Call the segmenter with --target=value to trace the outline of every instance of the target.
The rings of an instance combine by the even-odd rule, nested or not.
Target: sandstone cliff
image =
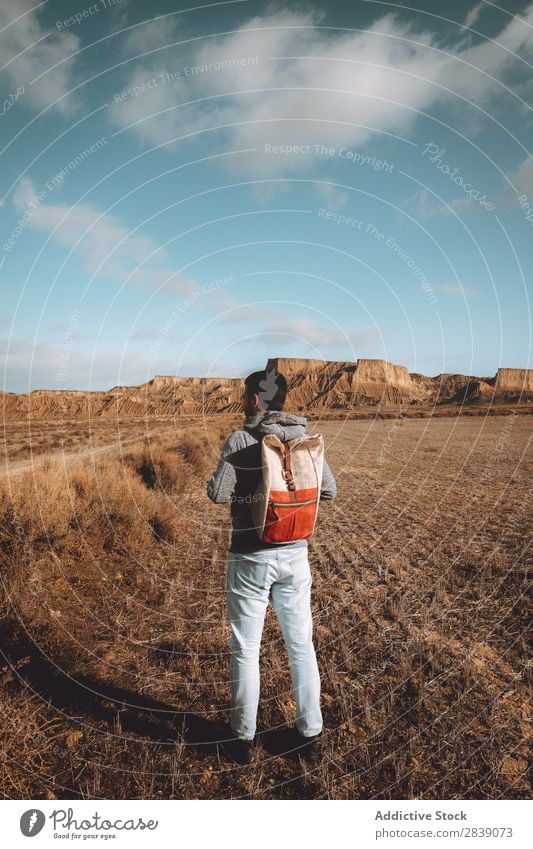
[[[489,403],[533,401],[533,370],[501,368],[493,378],[441,373],[436,378],[409,372],[407,368],[378,359],[360,359],[354,362],[343,362],[289,358],[272,358],[267,361],[267,368],[274,368],[286,375],[289,385],[289,400],[286,408],[294,411],[349,410],[381,407],[385,409],[413,407],[427,408],[466,404],[473,408]],[[4,419],[66,419],[96,417],[149,417],[240,412],[243,380],[233,378],[212,378],[157,375],[148,382],[135,386],[116,386],[108,391],[85,392],[74,390],[35,390],[27,394],[0,392],[0,416]]]
[[[497,373],[495,380],[496,390],[500,392],[519,392],[529,393],[533,392],[533,369],[522,369],[500,368]]]
[[[406,367],[391,364],[383,360],[361,359],[355,362],[308,361],[302,370],[297,367],[301,361],[278,358],[268,360],[267,369],[275,368],[287,376],[289,384],[289,398],[292,406],[312,408],[317,407],[341,408],[356,405],[374,405],[378,403],[408,403],[413,399],[421,400],[428,395],[413,381]]]

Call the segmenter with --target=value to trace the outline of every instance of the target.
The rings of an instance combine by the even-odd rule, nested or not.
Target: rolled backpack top
[[[309,538],[314,531],[318,510],[322,480],[324,457],[324,446],[322,434],[300,436],[283,443],[276,435],[264,436],[261,447],[262,478],[252,499],[251,513],[258,536],[265,543],[283,544]]]

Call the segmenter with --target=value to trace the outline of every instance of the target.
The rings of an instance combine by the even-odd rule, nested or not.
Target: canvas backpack
[[[262,439],[261,452],[262,476],[252,500],[251,515],[259,537],[264,543],[283,544],[309,538],[315,529],[322,480],[324,457],[324,446],[322,434],[300,436],[283,443],[276,435],[267,435]]]

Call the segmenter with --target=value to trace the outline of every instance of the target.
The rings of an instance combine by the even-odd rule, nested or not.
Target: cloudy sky
[[[533,3],[412,0],[410,5],[376,0],[318,3],[269,3],[241,0],[190,6],[166,0],[97,0],[93,2],[10,0],[0,6],[0,61],[4,102],[0,106],[0,356],[3,390],[25,392],[37,388],[103,389],[142,382],[157,374],[238,376],[262,366],[269,355],[349,360],[380,357],[426,374],[457,372],[489,376],[499,367],[531,367],[531,289],[533,262],[533,162],[531,158],[533,83]]]

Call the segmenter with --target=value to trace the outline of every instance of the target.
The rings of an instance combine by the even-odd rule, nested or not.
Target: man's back
[[[305,435],[307,431],[307,419],[293,414],[281,411],[271,411],[247,418],[243,429],[236,431],[229,436],[223,448],[220,463],[208,485],[208,497],[217,504],[231,502],[231,510],[233,530],[230,551],[237,553],[250,553],[255,551],[279,548],[296,548],[307,547],[307,540],[299,540],[293,543],[277,545],[262,542],[255,528],[250,511],[250,506],[262,474],[261,465],[261,442],[265,435],[276,435],[284,442]],[[336,484],[328,464],[324,460],[324,467],[321,492],[321,500],[329,500],[336,497]]]

